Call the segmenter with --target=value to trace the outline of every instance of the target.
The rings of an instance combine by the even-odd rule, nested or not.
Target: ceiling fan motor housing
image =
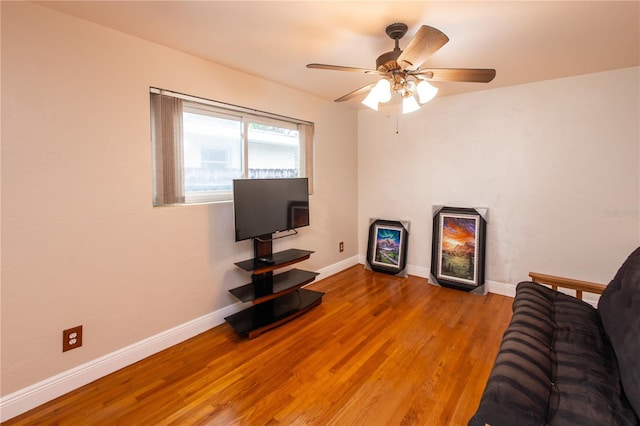
[[[393,51],[387,52],[379,56],[376,61],[376,68],[378,71],[385,72],[392,71],[400,68],[397,62],[397,58],[401,55],[402,51],[398,49]]]
[[[397,59],[403,51],[399,49],[399,41],[406,33],[408,29],[407,25],[403,23],[394,23],[387,26],[385,31],[388,36],[395,41],[395,47],[393,51],[387,52],[379,56],[376,61],[376,69],[379,71],[386,72],[398,69],[401,67],[397,64]]]

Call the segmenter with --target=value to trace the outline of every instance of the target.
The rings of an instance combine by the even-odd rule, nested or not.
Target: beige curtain
[[[178,98],[151,93],[152,121],[151,126],[154,151],[154,206],[162,205],[181,204],[185,202],[183,161],[183,145],[182,100]]]
[[[303,161],[300,161],[304,168],[302,175],[308,177],[309,185],[309,194],[313,194],[314,190],[313,169],[314,148],[313,144],[314,134],[314,128],[313,124],[299,124],[298,126],[299,136],[302,143],[301,155],[303,156]]]

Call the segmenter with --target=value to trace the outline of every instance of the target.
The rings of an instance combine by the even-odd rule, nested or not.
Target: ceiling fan
[[[423,63],[449,41],[448,37],[438,29],[423,24],[404,50],[399,49],[399,40],[407,33],[408,27],[405,23],[394,23],[386,27],[386,34],[395,41],[395,48],[391,51],[381,54],[376,61],[376,69],[367,69],[352,67],[311,63],[306,68],[355,72],[369,74],[376,74],[382,77],[379,81],[374,82],[351,92],[335,100],[337,102],[345,101],[370,91],[362,103],[378,111],[379,103],[389,102],[394,92],[402,98],[403,113],[415,111],[423,104],[433,99],[439,90],[427,81],[474,82],[487,83],[493,80],[496,74],[495,69],[443,68],[419,68]]]

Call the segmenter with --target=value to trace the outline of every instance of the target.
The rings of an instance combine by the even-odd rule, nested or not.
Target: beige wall
[[[359,239],[361,256],[366,254],[367,228],[370,217],[411,220],[408,261],[415,271],[429,271],[431,262],[432,205],[489,208],[486,279],[494,283],[512,285],[526,278],[530,270],[608,283],[622,262],[640,241],[639,153],[640,68],[620,70],[439,98],[411,115],[383,119],[375,112],[361,111],[358,119]]]
[[[302,266],[315,271],[356,255],[357,115],[353,110],[108,29],[25,2],[2,2],[2,390],[3,396],[236,302],[226,290],[250,281],[248,275],[232,265],[251,256],[251,242],[234,243],[231,203],[170,208],[152,208],[149,87],[154,86],[316,122],[316,158],[315,193],[311,198],[312,226],[300,230],[300,235],[279,241],[275,248],[299,247],[316,251]],[[61,330],[80,324],[84,326],[84,347],[62,354]],[[345,241],[346,251],[338,254],[338,241]]]

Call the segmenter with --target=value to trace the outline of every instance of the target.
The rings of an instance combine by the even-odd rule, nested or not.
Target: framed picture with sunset
[[[432,278],[440,285],[467,291],[475,290],[484,284],[485,248],[486,221],[476,209],[469,208],[443,207],[434,215],[433,224],[432,256],[431,269]]]

